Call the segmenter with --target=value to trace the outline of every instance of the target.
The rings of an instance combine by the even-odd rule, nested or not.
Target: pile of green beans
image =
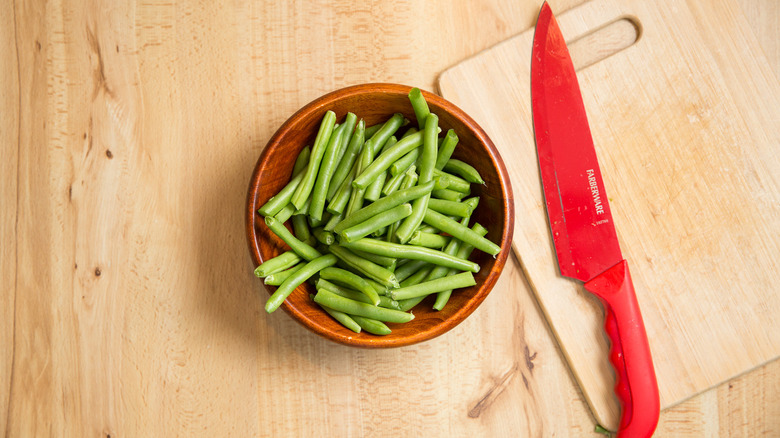
[[[255,275],[277,289],[266,302],[265,311],[272,313],[305,281],[313,284],[317,292],[310,297],[328,314],[351,331],[385,336],[393,331],[387,324],[407,323],[415,318],[410,310],[429,296],[435,296],[434,310],[443,310],[453,290],[473,286],[479,265],[467,259],[475,248],[495,256],[501,248],[486,238],[487,229],[471,221],[472,214],[478,206],[479,198],[471,195],[471,184],[486,184],[477,169],[451,156],[458,143],[458,136],[452,128],[442,133],[437,115],[431,112],[420,90],[414,87],[408,95],[416,120],[411,122],[401,114],[394,114],[384,123],[369,127],[353,113],[348,113],[339,125],[334,111],[326,111],[313,144],[306,147],[298,154],[289,183],[257,210],[269,230],[288,246],[289,250],[264,262],[255,269]]]

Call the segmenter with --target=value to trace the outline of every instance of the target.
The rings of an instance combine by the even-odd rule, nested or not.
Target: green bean
[[[475,273],[479,271],[479,265],[469,261],[460,259],[433,249],[392,243],[368,238],[363,238],[342,246],[349,248],[381,255],[399,258],[406,258],[416,260],[424,260],[437,265],[445,266],[466,271],[470,271]]]
[[[377,155],[380,149],[385,143],[403,124],[405,120],[403,114],[396,113],[382,125],[380,129],[366,141],[365,147],[372,149],[372,155]]]
[[[433,180],[435,184],[434,186],[434,190],[440,190],[445,189],[449,187],[450,179],[449,177],[445,175],[440,175],[442,176],[434,176]]]
[[[293,204],[288,204],[273,216],[276,220],[283,223],[292,217],[296,210]]]
[[[429,209],[425,212],[424,221],[429,224],[465,242],[470,244],[476,248],[494,256],[500,252],[501,248],[497,245],[484,237],[480,236],[472,230],[465,226],[441,214]]]
[[[322,243],[324,245],[332,245],[335,241],[335,237],[332,232],[326,231],[321,227],[317,227],[312,230],[312,233],[318,242]]]
[[[434,169],[434,177],[445,178],[447,179],[448,183],[447,187],[442,188],[448,188],[452,190],[465,193],[470,191],[470,183],[464,179],[459,177],[437,169]]]
[[[382,190],[382,194],[386,196],[393,193],[399,189],[405,175],[406,174],[400,173],[387,180]]]
[[[331,135],[333,131],[336,117],[334,112],[329,110],[326,113],[321,123],[320,128],[316,137],[307,168],[303,178],[292,197],[292,202],[297,208],[301,208],[309,197],[313,189],[322,159],[330,140]]]
[[[301,215],[294,215],[291,219],[294,235],[300,240],[304,242],[308,241],[311,236],[310,229],[305,216]]]
[[[340,150],[342,144],[341,140],[346,126],[342,125],[337,129],[332,134],[327,148],[323,156],[317,178],[311,193],[311,202],[309,210],[309,216],[316,220],[322,219],[322,214],[325,204],[327,192],[334,172],[338,163],[338,155],[344,151]]]
[[[319,251],[296,238],[284,225],[284,224],[273,217],[266,217],[265,222],[269,229],[281,239],[290,246],[290,248],[303,258],[309,261],[316,259],[322,255]]]
[[[478,197],[473,197],[463,201],[461,202],[467,205],[468,205],[472,213],[475,210],[479,203],[480,198]],[[467,223],[463,225],[468,225]]]
[[[440,190],[435,190],[431,192],[431,196],[435,198],[453,201],[459,201],[468,194],[448,189],[442,189]]]
[[[292,176],[296,175],[305,169],[308,164],[310,158],[311,150],[310,146],[305,146],[298,155],[295,162],[293,167]]]
[[[396,261],[396,258],[390,257],[381,256],[374,254],[367,253],[360,251],[353,251],[351,250],[354,254],[366,259],[376,264],[386,268],[395,265]]]
[[[424,267],[431,264],[423,260],[408,260],[406,263],[396,269],[395,274],[396,277],[399,282],[404,280],[410,276],[417,272]]]
[[[326,199],[330,202],[341,187],[343,183],[352,170],[362,147],[363,147],[365,135],[365,122],[361,119],[358,123],[345,151],[333,175]],[[349,182],[349,186],[351,189],[351,179],[355,178],[353,172]]]
[[[444,236],[437,234],[419,231],[415,231],[412,236],[408,243],[411,245],[419,246],[429,248],[442,248],[447,244],[450,239]]]
[[[452,290],[446,290],[437,293],[437,296],[434,303],[433,308],[438,311],[442,310],[451,296]],[[461,243],[455,255],[461,258],[468,259],[473,250],[473,246],[466,243]],[[475,223],[471,229],[481,236],[487,235],[488,230],[478,223]],[[452,275],[456,273],[456,271],[450,269],[447,275]]]
[[[333,230],[338,223],[340,223],[343,218],[343,214],[333,214],[328,222],[324,225],[323,229],[329,232],[333,232]]]
[[[294,266],[303,259],[293,251],[287,251],[264,262],[257,267],[254,272],[256,276],[262,278],[275,273],[285,270]]]
[[[387,287],[398,287],[399,284],[393,273],[385,268],[374,263],[369,260],[359,257],[346,248],[338,245],[330,245],[330,252],[335,255],[353,269]]]
[[[373,304],[372,298],[360,292],[331,282],[320,277],[316,282],[316,286],[317,290],[321,289],[325,289],[335,294],[357,301]],[[378,306],[381,307],[399,310],[399,303],[388,296],[382,295],[383,296],[378,296],[379,300]]]
[[[351,195],[353,189],[351,184],[357,169],[358,163],[355,161],[347,177],[346,176],[341,185],[326,208],[327,211],[333,214],[343,214]]]
[[[448,130],[440,147],[437,154],[437,160],[436,158],[435,168],[441,170],[450,158],[454,150],[458,143],[458,137],[454,130]]]
[[[264,278],[264,283],[268,285],[278,286],[282,284],[282,282],[292,274],[301,268],[304,264],[299,264],[283,271],[277,272],[269,275]]]
[[[270,313],[277,309],[292,292],[302,283],[322,269],[335,264],[337,259],[333,254],[327,254],[308,262],[300,269],[288,277],[271,296],[266,303],[265,308],[266,312]]]
[[[379,124],[374,125],[365,128],[365,137],[367,138],[371,138],[378,130],[382,128],[383,124],[379,122]]]
[[[463,202],[450,201],[433,198],[429,200],[428,207],[430,209],[446,215],[452,215],[460,217],[465,217],[470,215],[473,210],[469,205]]]
[[[395,176],[402,173],[412,165],[416,162],[421,152],[419,147],[413,149],[397,160],[390,166],[389,170],[391,175]]]
[[[356,333],[361,333],[361,327],[353,318],[348,315],[344,313],[327,307],[320,304],[319,306],[327,313],[336,320],[344,326],[349,329]],[[311,295],[311,299],[313,300],[315,296]]]
[[[361,316],[385,322],[403,323],[408,322],[414,319],[414,314],[403,312],[393,309],[389,309],[373,306],[369,304],[345,298],[323,289],[318,291],[314,298],[317,303],[333,309],[341,311],[349,315],[356,316]]]
[[[476,169],[472,166],[460,160],[450,158],[442,169],[447,172],[453,173],[458,175],[470,183],[485,184],[484,180]]]
[[[331,218],[332,214],[328,212],[324,212],[321,218],[315,218],[310,215],[307,215],[307,219],[310,226],[310,227],[315,228],[323,226],[327,221]]]
[[[361,277],[351,272],[338,268],[330,267],[320,271],[320,277],[326,280],[330,280],[334,282],[339,283],[352,288],[364,294],[371,299],[371,304],[378,305],[380,301],[379,296],[372,286],[369,284]]]
[[[387,327],[387,325],[380,321],[355,315],[351,315],[352,319],[364,330],[369,333],[377,335],[387,335],[391,333],[391,329]]]
[[[433,187],[433,181],[429,183],[403,189],[376,201],[352,213],[339,223],[333,230],[337,233],[341,233],[341,231],[365,221],[381,213],[383,213],[397,206],[423,196],[431,191]]]
[[[426,118],[430,112],[428,105],[419,88],[413,88],[408,94],[409,99],[417,119],[418,125],[421,130],[425,123]]]
[[[416,185],[418,178],[416,171],[416,167],[414,165],[405,172],[404,178],[401,184],[400,190],[405,190],[410,188]],[[388,228],[386,239],[389,242],[397,242],[397,239],[395,233],[397,229],[403,221],[399,221],[390,225]],[[425,187],[425,184],[420,185]]]
[[[403,288],[418,284],[426,280],[430,273],[436,266],[430,264],[425,266],[418,271],[401,282],[400,285]],[[393,290],[390,290],[391,296]]]
[[[356,187],[353,179],[353,189],[345,211],[345,217],[349,217],[351,213],[363,207],[365,191],[365,187]],[[367,145],[363,150],[358,160],[358,164],[356,170],[356,174],[360,174],[362,170],[369,166],[373,160],[374,154],[372,148]]]
[[[265,204],[258,209],[258,213],[265,217],[275,215],[289,203],[295,191],[303,179],[304,175],[304,172],[300,172],[292,178],[290,182],[275,195],[268,200]]]
[[[339,234],[341,243],[348,243],[364,237],[379,229],[380,229],[406,217],[411,214],[412,208],[410,204],[405,203],[373,216],[367,220],[342,230]]]
[[[353,182],[353,187],[358,188],[365,188],[381,173],[387,170],[392,164],[392,163],[405,154],[422,144],[422,132],[417,132],[400,140],[392,147],[380,155],[366,168],[360,172]]]
[[[299,207],[294,213],[294,215],[307,215],[310,204],[311,198],[307,198],[303,205],[304,206]]]
[[[472,286],[476,284],[475,280],[471,272],[463,272],[458,274],[420,283],[418,284],[392,290],[390,297],[396,300],[402,300],[416,297],[423,296],[442,291]]]
[[[437,144],[436,139],[436,130],[438,127],[438,118],[435,114],[429,113],[426,119],[424,134],[423,149],[419,161],[420,170],[419,179],[419,183],[424,183],[432,180],[435,161]],[[405,243],[410,239],[413,232],[421,223],[431,194],[427,194],[415,200],[412,205],[412,212],[401,224],[394,232],[400,243]]]
[[[347,151],[348,146],[350,142],[355,129],[357,120],[357,116],[353,112],[348,112],[345,118],[344,125],[344,130],[341,141],[340,152],[336,157],[336,162],[340,163]]]
[[[426,298],[426,296],[419,296],[421,297],[412,298],[398,301],[399,306],[399,310],[404,311],[409,311]]]

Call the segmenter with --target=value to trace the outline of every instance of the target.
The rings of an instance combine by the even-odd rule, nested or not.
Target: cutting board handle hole
[[[626,49],[638,42],[642,33],[642,25],[636,16],[622,16],[597,28],[579,36],[567,43],[575,69],[580,70],[599,62]]]

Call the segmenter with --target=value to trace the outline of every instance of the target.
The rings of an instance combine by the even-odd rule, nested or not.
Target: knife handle
[[[648,437],[652,435],[658,422],[660,406],[657,382],[645,329],[629,272],[627,262],[623,260],[598,276],[585,283],[585,288],[599,298],[605,308],[605,330],[611,342],[610,360],[617,374],[615,392],[622,406],[618,437]]]

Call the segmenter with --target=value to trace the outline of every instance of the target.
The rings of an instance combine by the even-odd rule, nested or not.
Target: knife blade
[[[585,288],[599,298],[605,309],[605,330],[611,341],[610,360],[616,372],[615,392],[621,404],[621,416],[617,437],[651,436],[657,424],[659,412],[658,388],[646,333],[626,261],[622,255],[576,74],[564,38],[550,7],[545,1],[538,17],[534,35],[531,69],[532,114],[541,178],[551,233],[561,274],[584,282]]]

